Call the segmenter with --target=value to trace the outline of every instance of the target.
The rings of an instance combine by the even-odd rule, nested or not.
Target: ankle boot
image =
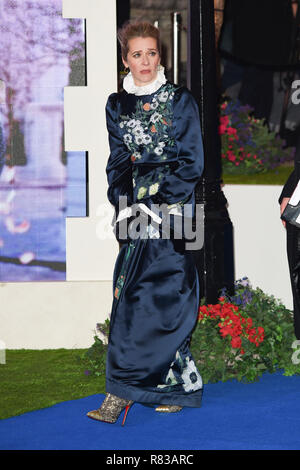
[[[122,424],[122,427],[125,423],[126,418],[129,409],[133,402],[132,400],[128,400],[121,398],[109,393],[107,393],[105,398],[100,408],[96,410],[91,411],[87,413],[87,416],[93,419],[109,423],[115,423],[125,407],[125,412]]]

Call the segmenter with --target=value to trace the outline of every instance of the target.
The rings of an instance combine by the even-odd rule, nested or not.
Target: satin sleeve
[[[179,202],[188,200],[191,196],[202,174],[204,165],[204,156],[201,129],[198,106],[193,96],[187,88],[180,88],[174,97],[173,112],[173,132],[177,148],[177,167],[172,169],[172,172],[163,179],[160,185],[158,192],[153,199],[157,203],[162,203],[173,204]]]
[[[131,156],[127,148],[122,139],[119,128],[117,106],[117,93],[114,93],[108,98],[105,110],[106,110],[106,121],[109,138],[110,153],[106,167],[106,171],[108,184],[107,197],[111,204],[117,209],[119,205],[119,196],[127,196],[127,205],[132,205],[132,194],[133,190],[132,185],[132,164],[130,158]]]

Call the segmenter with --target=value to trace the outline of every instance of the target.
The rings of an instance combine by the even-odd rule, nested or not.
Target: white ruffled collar
[[[157,91],[162,85],[166,83],[167,80],[164,73],[164,67],[160,65],[159,69],[157,72],[157,76],[155,80],[151,83],[143,86],[139,86],[135,85],[131,71],[127,74],[123,81],[123,88],[127,93],[134,94],[138,96],[151,94]]]

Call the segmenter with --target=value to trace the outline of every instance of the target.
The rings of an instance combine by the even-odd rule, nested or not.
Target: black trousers
[[[298,340],[300,340],[300,229],[293,225],[286,223],[287,237],[287,251],[289,267],[291,284],[293,299],[294,321],[295,335]]]

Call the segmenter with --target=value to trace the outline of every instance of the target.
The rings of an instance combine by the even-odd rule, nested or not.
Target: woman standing
[[[199,304],[199,278],[192,253],[185,250],[185,239],[175,239],[173,221],[169,238],[162,238],[163,232],[161,225],[158,230],[150,222],[144,230],[144,236],[136,238],[128,236],[121,248],[116,261],[113,278],[113,302],[111,315],[106,374],[106,397],[100,408],[88,413],[89,418],[114,423],[126,407],[123,424],[130,405],[134,402],[157,406],[156,411],[175,412],[185,406],[198,408],[201,404],[202,390],[202,380],[189,350],[189,343],[192,330],[196,323]],[[124,92],[110,94],[106,108],[107,124],[111,152],[106,169],[109,187],[107,195],[117,212],[116,230],[121,219],[132,215],[129,208],[138,203],[143,213],[151,213],[154,219],[153,204],[166,204],[170,214],[182,216],[184,204],[189,204],[194,212],[195,206],[194,189],[203,171],[203,151],[198,106],[187,88],[174,85],[166,80],[163,68],[160,64],[161,52],[159,30],[146,21],[124,25],[118,36],[121,46],[124,66],[130,70],[123,83]],[[129,209],[119,212],[119,196],[126,196]]]
[[[294,331],[296,338],[300,341],[300,229],[297,227],[287,222],[282,221],[285,228],[286,228],[287,242],[287,253],[293,302],[293,309]],[[300,129],[298,129],[298,133],[295,158],[295,168],[289,177],[283,188],[279,198],[280,212],[282,214],[292,195],[298,183],[300,175]]]

